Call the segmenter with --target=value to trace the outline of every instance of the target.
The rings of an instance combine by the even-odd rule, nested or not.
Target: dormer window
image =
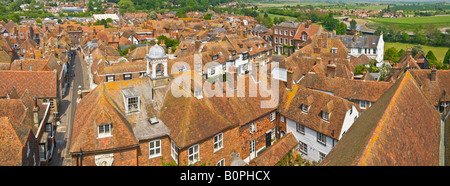
[[[252,51],[252,47],[249,47],[249,51]]]
[[[337,48],[332,47],[334,48],[331,49],[331,53],[337,53]]]
[[[309,105],[302,104],[301,107],[302,112],[306,114],[307,114],[309,109]]]
[[[198,90],[200,91],[194,91],[194,98],[195,96],[198,100],[199,99],[203,98],[203,95],[202,90]]]
[[[109,137],[113,135],[111,133],[112,129],[112,123],[108,123],[110,124],[106,124],[98,125],[98,138]]]
[[[328,112],[322,111],[322,115],[321,113],[322,117],[322,121],[323,120],[328,122],[329,120],[329,113]]]
[[[140,96],[138,92],[132,87],[130,88],[123,88],[121,91],[123,95],[124,100],[125,108],[126,113],[139,112],[140,110]]]
[[[217,60],[218,59],[218,55],[214,55],[212,58],[212,60]]]
[[[132,98],[127,98],[128,111],[131,112],[139,111],[139,97],[130,97]]]
[[[239,44],[241,49],[242,47],[243,49],[243,44]]]
[[[233,56],[236,55],[236,50],[233,50],[232,53]]]

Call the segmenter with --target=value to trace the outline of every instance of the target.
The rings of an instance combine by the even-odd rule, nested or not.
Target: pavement
[[[49,163],[49,166],[72,166],[72,162],[70,152],[69,154],[71,134],[77,102],[76,101],[78,97],[77,93],[79,84],[84,89],[83,71],[87,71],[87,67],[81,63],[82,58],[79,52],[75,52],[77,53],[72,59],[68,68],[69,74],[69,78],[70,86],[68,89],[68,94],[62,98],[61,102],[60,113],[60,123],[57,127],[55,136],[56,146],[55,151],[52,158]]]

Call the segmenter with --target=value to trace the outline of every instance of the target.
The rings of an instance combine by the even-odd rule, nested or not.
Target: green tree
[[[385,59],[395,63],[399,60],[400,56],[398,56],[398,52],[396,48],[394,47],[392,47],[390,48],[385,51],[384,58]]]
[[[351,22],[350,20],[350,30],[356,30],[356,26],[357,24],[355,20],[353,18]]]
[[[433,62],[437,62],[438,61],[434,54],[431,50],[429,50],[425,57],[431,62],[432,61]]]
[[[20,5],[21,4],[17,1],[15,1],[9,4],[9,9],[12,11],[20,11],[21,10]]]
[[[118,4],[119,5],[119,9],[121,13],[131,12],[135,12],[135,8],[134,3],[130,0],[120,0]]]
[[[208,13],[204,16],[204,20],[211,20],[212,14],[210,13]]]
[[[342,23],[339,23],[336,29],[336,34],[339,35],[345,35],[346,33],[346,31],[347,27],[345,23],[341,22]]]
[[[403,32],[401,37],[401,41],[407,43],[411,42],[410,41],[410,36],[405,32]]]
[[[399,58],[404,55],[405,51],[404,49],[400,49],[397,54],[397,55]]]
[[[449,48],[446,53],[444,59],[443,64],[449,65],[450,61],[450,48]]]

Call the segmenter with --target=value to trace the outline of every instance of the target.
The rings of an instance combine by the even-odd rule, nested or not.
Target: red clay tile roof
[[[83,152],[109,150],[113,149],[134,147],[139,144],[137,140],[134,136],[131,126],[118,106],[108,95],[104,82],[98,86],[82,99],[78,104],[75,116],[73,127],[70,153],[79,153],[81,148]],[[108,124],[112,122],[111,137],[98,138],[98,125]]]
[[[387,82],[371,81],[364,81],[354,80],[336,77],[337,78],[328,78],[324,76],[316,74],[307,74],[300,82],[299,84],[304,87],[312,89],[324,91],[334,93],[334,95],[347,99],[351,99],[364,100],[374,102],[394,83]]]
[[[26,146],[26,142],[31,131],[30,127],[26,126],[7,117],[1,117],[0,120],[0,166],[22,166],[22,158],[24,153],[22,151],[25,146]]]
[[[274,166],[278,163],[291,152],[291,150],[295,148],[297,146],[298,142],[292,133],[292,132],[287,134],[273,145],[266,149],[254,159],[250,162],[249,163],[250,166]]]
[[[425,96],[421,91],[418,84],[409,72],[406,72],[403,77],[396,82],[379,100],[363,113],[331,151],[323,161],[321,165],[328,165],[332,166],[341,165],[372,165],[377,166],[388,165],[439,165],[440,122],[440,117],[436,109],[427,100]]]
[[[329,94],[305,88],[296,84],[295,84],[292,91],[285,91],[285,94],[281,95],[281,102],[279,108],[280,114],[294,121],[337,140],[339,139],[346,114],[347,111],[351,109],[353,103],[340,97],[329,95]],[[330,113],[329,121],[324,121],[321,117],[321,112],[323,111]],[[302,113],[302,104],[309,105],[308,114]]]
[[[32,95],[35,95],[40,98],[53,98],[57,97],[57,76],[56,72],[50,71],[6,71],[0,70],[0,97],[6,97],[7,91],[14,87],[19,95],[22,95],[25,90],[29,90]]]
[[[269,98],[264,98],[259,95],[256,97],[249,97],[249,89],[255,90],[256,85],[249,76],[241,76],[245,81],[245,86],[241,83],[237,90],[244,90],[245,97],[238,97],[237,91],[234,91],[234,97],[207,97],[204,92],[203,98],[199,99],[195,98],[192,92],[188,92],[192,97],[175,97],[170,93],[167,94],[161,114],[160,118],[171,130],[170,136],[181,149],[188,147],[203,140],[210,138],[221,132],[237,126],[246,124],[260,117],[268,114],[277,108],[261,108],[261,101],[271,99]],[[173,88],[179,85],[172,85]],[[274,100],[278,101],[278,97]]]
[[[409,71],[421,88],[422,91],[426,97],[431,103],[431,104],[435,106],[439,106],[441,101],[450,101],[450,96],[446,95],[446,93],[450,93],[450,70],[436,70],[436,81],[431,81],[430,77],[431,75],[431,69],[411,69],[407,71]]]

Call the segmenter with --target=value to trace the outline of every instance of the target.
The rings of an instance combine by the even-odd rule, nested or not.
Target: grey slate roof
[[[149,139],[160,138],[158,137],[168,136],[170,132],[170,130],[161,120],[157,119],[159,123],[153,124],[151,124],[148,118],[136,121],[134,126],[133,128],[133,132],[135,136],[139,141]]]
[[[335,35],[334,38],[340,39],[343,44],[348,48],[376,48],[378,44],[379,38],[381,36],[369,35],[363,36],[339,35]],[[355,37],[357,37],[356,39],[356,43],[355,41]]]

